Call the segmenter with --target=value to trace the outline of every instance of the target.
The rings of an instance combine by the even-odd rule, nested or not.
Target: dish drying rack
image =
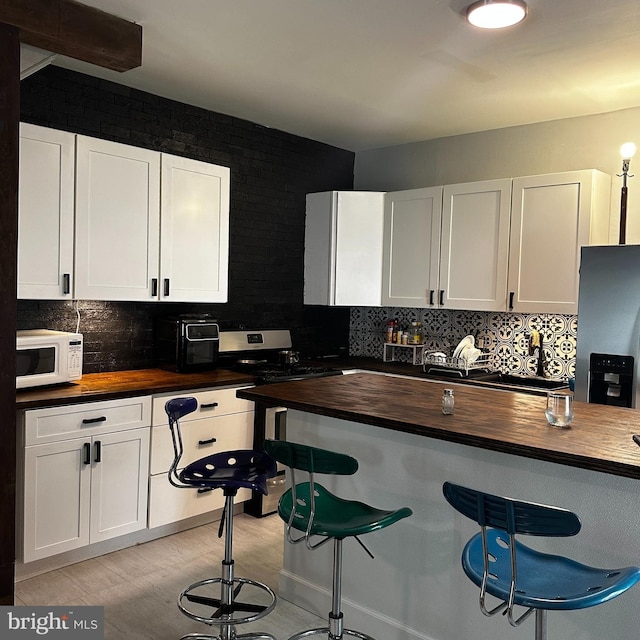
[[[482,370],[491,371],[491,363],[493,359],[493,354],[483,352],[474,362],[469,363],[463,358],[449,356],[435,355],[438,351],[424,352],[423,359],[423,371],[426,373],[440,372],[457,374],[461,377],[467,377],[470,371],[477,370]]]

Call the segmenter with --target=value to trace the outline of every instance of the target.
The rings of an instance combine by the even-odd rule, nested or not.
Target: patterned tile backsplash
[[[450,355],[460,340],[467,334],[474,335],[477,347],[493,356],[493,369],[503,372],[536,375],[537,355],[528,356],[528,337],[532,330],[538,330],[542,337],[546,363],[546,375],[555,378],[571,378],[575,376],[575,367],[577,332],[577,315],[529,314],[418,309],[410,308],[381,308],[353,307],[350,314],[349,351],[350,356],[362,356],[382,359],[386,325],[389,319],[398,319],[400,328],[407,330],[413,321],[422,322],[427,350],[442,351]],[[412,354],[411,350],[395,349],[394,359],[410,362]]]

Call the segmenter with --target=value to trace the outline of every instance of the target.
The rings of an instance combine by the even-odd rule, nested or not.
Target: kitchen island
[[[346,626],[360,629],[380,639],[483,640],[533,637],[533,621],[512,629],[503,617],[485,618],[478,609],[478,589],[463,575],[459,556],[466,540],[477,531],[476,525],[453,510],[444,500],[441,487],[445,480],[526,500],[556,505],[576,511],[584,526],[577,538],[527,541],[540,550],[568,555],[583,562],[610,568],[640,563],[640,526],[639,509],[640,449],[631,436],[640,431],[640,414],[635,410],[576,403],[573,426],[563,431],[548,426],[544,412],[545,398],[526,394],[368,374],[354,374],[245,389],[238,392],[241,397],[274,406],[288,407],[287,439],[349,453],[360,461],[360,469],[353,477],[325,479],[328,487],[344,497],[361,500],[382,508],[410,507],[415,515],[386,530],[371,534],[364,540],[376,558],[371,561],[356,544],[346,546],[343,590]],[[565,640],[625,639],[635,637],[640,620],[638,587],[604,606],[576,612],[556,612],[549,614],[549,637]],[[331,549],[326,547],[313,551],[286,543],[280,590],[281,596],[324,615],[329,608]],[[441,395],[444,387],[455,388],[455,415],[441,415]]]

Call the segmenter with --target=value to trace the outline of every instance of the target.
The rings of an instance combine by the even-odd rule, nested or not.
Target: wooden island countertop
[[[574,419],[569,429],[550,428],[545,417],[545,397],[522,393],[362,373],[266,385],[237,391],[239,397],[273,406],[281,406],[306,412],[520,456],[631,478],[640,478],[640,448],[632,438],[633,434],[640,433],[640,413],[636,410],[578,402],[574,402]],[[441,413],[442,389],[453,386],[455,395],[455,414],[447,416]]]

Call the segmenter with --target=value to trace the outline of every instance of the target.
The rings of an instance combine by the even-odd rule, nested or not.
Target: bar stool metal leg
[[[543,609],[537,609],[535,613],[535,640],[547,640],[547,634],[546,615],[547,611]]]
[[[345,634],[363,640],[376,640],[372,637],[359,631],[344,628],[343,614],[341,610],[341,592],[342,570],[342,546],[343,540],[335,538],[334,543],[333,576],[332,599],[332,608],[329,614],[329,626],[327,627],[308,630],[298,633],[290,637],[289,640],[297,640],[315,635],[325,635],[330,640],[342,640]]]
[[[260,633],[235,634],[235,626],[255,621],[267,615],[274,609],[276,602],[276,595],[268,585],[245,578],[236,578],[234,574],[234,561],[232,556],[234,507],[234,495],[230,494],[225,497],[225,506],[221,528],[225,526],[225,554],[222,563],[221,577],[205,579],[192,584],[182,591],[178,599],[178,606],[182,613],[193,620],[212,626],[220,625],[220,634],[191,633],[185,635],[180,639],[205,640],[233,640],[242,638],[251,639],[276,640],[272,635]],[[242,602],[237,599],[245,585],[266,594],[267,604]],[[212,596],[193,592],[199,589],[216,584],[220,584],[220,598],[210,597]],[[214,611],[208,615],[197,613],[186,606],[185,600],[191,603],[212,607]],[[247,615],[234,616],[238,611]]]

